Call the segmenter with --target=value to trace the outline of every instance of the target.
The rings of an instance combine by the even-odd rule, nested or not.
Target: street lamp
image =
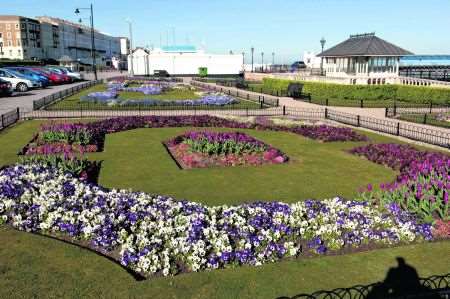
[[[272,72],[274,70],[275,64],[275,52],[272,52]]]
[[[251,72],[254,72],[254,47],[251,47]]]
[[[97,71],[95,53],[95,42],[93,14],[93,7],[92,2],[89,8],[76,8],[75,13],[76,14],[80,14],[80,10],[90,10],[90,14],[91,34],[91,50],[92,62],[95,80],[99,79],[98,78],[97,75]]]
[[[132,28],[132,24],[131,20],[128,19],[124,20],[128,23],[129,27],[130,45],[130,68],[129,72],[132,77],[134,76],[133,59],[133,41]]]
[[[243,60],[242,61],[243,65],[243,69],[245,73],[245,53],[243,50],[242,54],[242,58]]]
[[[264,52],[261,52],[261,60],[262,58],[261,63],[261,71],[264,72]]]
[[[324,37],[322,37],[320,41],[321,47],[321,54],[323,54],[324,48],[326,41]],[[321,76],[323,76],[324,75],[323,70],[323,56],[321,56]]]

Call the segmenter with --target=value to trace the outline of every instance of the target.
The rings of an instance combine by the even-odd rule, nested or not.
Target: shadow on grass
[[[318,299],[316,298],[327,299],[405,299],[409,298],[426,299],[439,299],[448,298],[450,291],[450,273],[442,275],[437,275],[424,278],[419,278],[417,271],[414,267],[406,263],[405,259],[401,257],[397,257],[397,267],[390,268],[387,273],[384,281],[375,283],[368,285],[357,285],[347,288],[338,288],[330,291],[322,290],[309,294],[299,294],[291,297],[283,296],[276,299]]]

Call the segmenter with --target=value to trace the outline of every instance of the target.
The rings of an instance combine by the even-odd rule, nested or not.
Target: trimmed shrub
[[[395,100],[412,103],[429,103],[450,104],[450,89],[413,86],[393,85],[347,85],[324,83],[301,81],[304,85],[303,90],[306,93],[311,93],[312,98],[316,100],[334,99],[343,100],[388,101]],[[288,85],[294,81],[282,79],[263,78],[263,88],[267,90],[287,90]]]

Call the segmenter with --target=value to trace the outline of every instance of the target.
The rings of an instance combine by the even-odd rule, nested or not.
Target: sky
[[[93,2],[95,28],[103,32],[119,36],[128,36],[128,25],[125,20],[129,18],[133,24],[134,46],[157,47],[168,44],[191,44],[201,47],[212,53],[245,52],[248,60],[251,46],[255,47],[255,61],[259,62],[262,51],[268,60],[274,51],[276,63],[286,63],[301,59],[304,51],[320,52],[320,40],[323,36],[326,41],[325,49],[346,39],[351,34],[373,32],[378,36],[417,54],[450,54],[450,0],[208,0],[95,0],[91,1],[79,0],[13,0],[11,5],[2,6],[0,14],[11,14],[32,17],[44,15],[53,16],[75,21],[79,18],[74,13],[75,7],[88,7]],[[86,18],[89,12],[83,11]]]

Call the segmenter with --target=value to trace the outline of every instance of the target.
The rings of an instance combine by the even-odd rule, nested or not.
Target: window
[[[20,39],[21,34],[19,33],[21,32],[16,32],[16,39]]]
[[[21,29],[27,30],[26,29],[26,23],[22,23],[21,25]]]
[[[6,25],[6,29],[9,30],[11,29],[11,24],[7,23]]]
[[[17,42],[16,43],[19,48],[21,45],[21,40],[19,39],[15,41]]]
[[[20,27],[19,28],[19,23],[17,23],[15,24],[15,28],[17,31]]]
[[[12,47],[12,41],[10,40],[7,41],[7,46],[10,47]]]
[[[11,32],[7,32],[7,38],[11,38]]]
[[[3,37],[1,31],[0,34],[0,38],[2,38]]]

